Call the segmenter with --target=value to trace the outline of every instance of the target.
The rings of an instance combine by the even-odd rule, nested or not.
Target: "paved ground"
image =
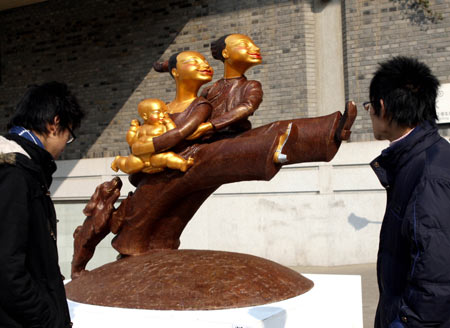
[[[372,328],[374,325],[374,320],[376,308],[378,300],[378,291],[376,273],[376,264],[359,264],[357,265],[353,265],[329,267],[293,267],[293,269],[301,273],[331,274],[360,275],[362,282],[363,319],[364,328]]]

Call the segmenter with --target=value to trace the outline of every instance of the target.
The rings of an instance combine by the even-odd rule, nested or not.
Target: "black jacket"
[[[69,327],[71,324],[63,282],[58,263],[58,257],[56,243],[56,217],[54,208],[48,192],[56,166],[50,154],[45,150],[18,135],[5,135],[6,139],[15,141],[31,158],[19,152],[5,152],[1,145],[12,145],[2,138],[0,145],[0,301],[0,327],[44,327],[52,328]]]
[[[387,206],[381,229],[377,266],[377,271],[380,296],[375,323],[375,328],[400,327],[450,327],[450,144],[438,134],[436,124],[429,122],[425,122],[414,129],[411,134],[386,149],[370,164],[387,191]]]

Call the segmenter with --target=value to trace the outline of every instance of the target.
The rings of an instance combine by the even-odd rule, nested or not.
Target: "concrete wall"
[[[234,183],[222,186],[203,205],[188,225],[181,238],[181,248],[228,250],[261,256],[289,266],[304,265],[338,265],[375,262],[378,243],[378,236],[385,205],[385,193],[368,164],[375,157],[387,146],[386,142],[345,143],[331,163],[312,163],[286,166],[269,182],[258,181]],[[70,269],[70,261],[73,253],[72,234],[75,228],[83,222],[82,209],[98,183],[112,178],[114,173],[109,167],[112,158],[59,161],[52,190],[52,194],[60,221],[58,229],[58,243],[62,270],[67,275]],[[94,267],[114,259],[117,254],[110,246],[111,235],[101,243],[90,267]],[[122,197],[133,189],[125,176],[120,176],[123,182]]]

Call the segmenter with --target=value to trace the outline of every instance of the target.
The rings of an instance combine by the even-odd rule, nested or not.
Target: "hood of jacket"
[[[31,171],[41,177],[47,188],[49,188],[52,182],[52,175],[56,170],[56,165],[54,160],[50,153],[26,139],[14,134],[8,134],[0,138],[0,165],[3,164],[13,165]]]

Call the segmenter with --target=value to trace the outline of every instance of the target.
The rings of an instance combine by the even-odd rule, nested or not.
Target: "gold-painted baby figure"
[[[126,139],[132,150],[132,154],[128,156],[116,156],[110,167],[117,172],[119,169],[128,174],[139,172],[152,173],[163,171],[166,167],[184,172],[193,165],[193,158],[187,160],[172,152],[154,153],[153,138],[159,136],[176,127],[174,123],[167,112],[167,106],[162,100],[149,98],[140,102],[138,106],[138,113],[144,121],[142,125],[136,120],[132,120],[127,134]]]

